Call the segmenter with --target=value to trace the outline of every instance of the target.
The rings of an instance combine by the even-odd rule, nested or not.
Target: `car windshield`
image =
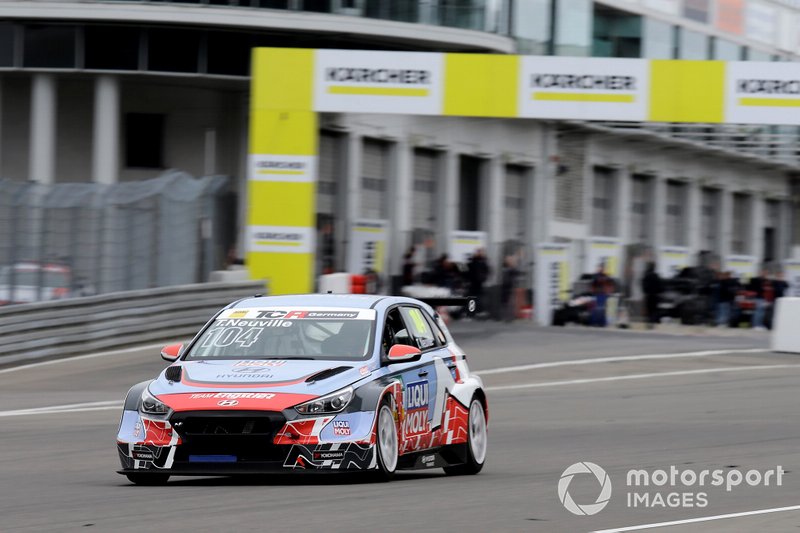
[[[307,359],[365,360],[368,356],[376,314],[374,310],[305,307],[294,309],[250,309],[242,310],[230,309],[223,311],[195,342],[186,357],[187,360],[228,359]]]

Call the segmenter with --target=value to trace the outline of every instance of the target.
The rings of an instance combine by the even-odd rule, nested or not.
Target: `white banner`
[[[733,277],[738,277],[741,282],[744,283],[748,282],[750,278],[756,275],[757,271],[757,261],[755,256],[743,255],[729,255],[725,257],[724,266],[724,270],[731,272]]]
[[[800,297],[800,259],[793,259],[784,261],[784,270],[785,280],[788,284],[789,288],[785,296]]]
[[[326,50],[316,50],[314,81],[314,107],[316,111],[419,114],[437,115],[442,113],[442,78],[444,55],[435,53]]]
[[[569,245],[560,243],[542,243],[537,246],[535,276],[535,311],[537,320],[540,325],[551,325],[553,312],[562,302],[568,300],[570,296],[570,286],[571,280],[569,262],[570,252]]]
[[[768,62],[731,62],[727,64],[725,108],[726,121],[734,123],[751,124],[784,124],[795,125],[800,124],[800,68],[794,63]]]
[[[363,274],[368,270],[373,270],[378,273],[384,273],[386,269],[387,232],[388,222],[384,220],[360,219],[355,221],[351,228],[348,258],[348,271],[352,274]]]
[[[259,181],[302,182],[310,182],[314,180],[316,175],[315,169],[316,161],[316,156],[289,155],[250,154],[249,159],[249,179]]]
[[[250,225],[248,231],[247,251],[253,252],[304,253],[312,253],[314,246],[314,228],[301,227]]]
[[[684,247],[670,246],[663,246],[659,248],[657,264],[659,275],[664,278],[672,278],[684,268],[689,266],[690,256],[688,248]]]
[[[487,236],[486,232],[480,231],[453,231],[450,235],[448,251],[451,262],[466,264],[477,249],[486,248],[487,240]]]
[[[587,247],[586,260],[584,272],[593,273],[597,271],[598,267],[602,264],[607,275],[613,278],[620,278],[621,247],[620,240],[616,238],[604,237],[592,237],[587,240]]]
[[[573,118],[580,116],[587,120],[646,121],[648,113],[649,73],[649,61],[639,59],[581,58],[525,56],[521,58],[520,86],[518,91],[519,117],[549,118]]]

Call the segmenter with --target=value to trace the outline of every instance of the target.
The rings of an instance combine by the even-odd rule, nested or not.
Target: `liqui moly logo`
[[[405,436],[408,437],[427,433],[429,429],[428,415],[429,395],[429,385],[427,380],[407,384],[405,391],[406,414],[403,426]]]
[[[351,436],[351,429],[348,421],[344,420],[334,420],[332,424],[333,424],[333,434],[336,436]]]

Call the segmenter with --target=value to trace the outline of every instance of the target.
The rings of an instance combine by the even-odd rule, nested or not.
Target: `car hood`
[[[372,371],[367,361],[275,360],[205,360],[201,361],[179,361],[163,371],[149,386],[150,392],[175,410],[200,409],[215,409],[219,407],[228,407],[279,410],[335,391],[369,376]],[[167,371],[174,378],[175,367],[181,367],[180,381],[167,380]],[[226,400],[236,400],[234,405],[218,405]]]

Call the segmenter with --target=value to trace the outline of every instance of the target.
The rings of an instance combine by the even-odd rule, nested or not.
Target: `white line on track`
[[[112,409],[120,409],[123,405],[123,401],[104,401],[62,405],[34,408],[5,411],[0,411],[0,417],[25,416],[44,414],[55,414],[94,411]]]
[[[472,372],[480,376],[556,367],[621,362],[648,360],[668,359],[698,357],[707,357],[717,355],[754,353],[769,351],[769,348],[759,348],[755,349],[743,349],[713,350],[677,353],[620,356],[548,362],[529,364],[477,371]]]
[[[800,510],[800,505],[794,506],[766,509],[713,516],[656,523],[595,531],[592,533],[618,533],[665,527],[710,521],[750,516],[780,512]]]
[[[605,377],[545,382],[486,387],[485,390],[496,392],[532,388],[538,388],[606,382],[655,378],[677,376],[727,372],[736,372],[779,369],[800,369],[800,364],[781,364],[779,365],[763,365],[736,367],[727,367],[680,371],[613,376]]]
[[[0,374],[8,373],[17,371],[49,365],[82,360],[117,355],[124,355],[137,352],[143,350],[159,350],[164,346],[163,342],[158,344],[146,345],[116,350],[63,358],[31,363],[4,369],[0,369]]]

